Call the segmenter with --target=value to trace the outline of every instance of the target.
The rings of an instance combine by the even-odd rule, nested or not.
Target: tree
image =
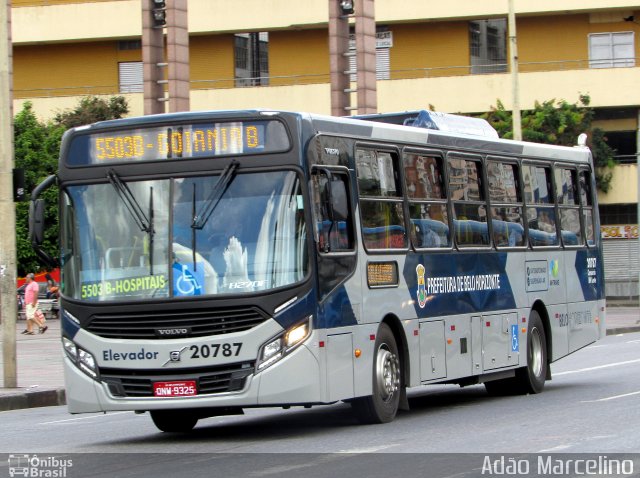
[[[99,121],[120,118],[130,112],[125,97],[117,96],[107,100],[95,97],[84,97],[75,108],[57,113],[54,120],[46,123],[38,120],[33,110],[33,105],[29,102],[24,102],[22,110],[15,116],[14,123],[15,166],[25,170],[25,191],[31,191],[48,176],[56,173],[58,165],[58,156],[63,132],[70,128]],[[21,276],[41,269],[41,265],[31,246],[28,236],[28,214],[29,204],[25,202],[16,204],[17,273]],[[58,190],[56,186],[42,193],[47,205],[46,216],[47,229],[43,246],[46,252],[53,257],[59,256],[58,232]]]
[[[597,188],[604,192],[608,192],[610,188],[612,175],[612,168],[616,165],[613,158],[615,151],[607,144],[605,134],[601,129],[593,127],[594,111],[589,107],[590,97],[586,95],[581,95],[578,103],[570,104],[564,100],[558,101],[554,99],[546,101],[542,103],[536,102],[533,110],[522,111],[521,115],[522,131],[523,140],[533,142],[571,146],[575,145],[579,135],[585,132],[588,136],[587,144],[591,149],[596,169],[595,173]],[[481,116],[489,122],[497,131],[500,137],[513,139],[512,124],[512,112],[505,110],[503,103],[498,99],[497,106]]]
[[[25,171],[25,190],[29,192],[48,176],[56,172],[58,163],[57,159],[63,128],[55,125],[42,123],[36,118],[31,102],[24,102],[22,110],[16,115],[14,122],[15,166]],[[32,248],[28,235],[28,218],[29,202],[16,203],[16,233],[17,255],[17,274],[23,277],[26,273],[38,271],[41,267],[38,259]],[[43,194],[48,206],[46,213],[46,219],[49,226],[45,234],[44,249],[55,257],[58,256],[57,238],[58,234],[57,213],[57,188],[53,187]]]
[[[79,104],[73,109],[57,113],[54,119],[55,123],[62,126],[66,129],[111,119],[120,119],[129,112],[129,108],[126,99],[121,96],[111,97],[108,101],[101,98],[90,96],[81,99]]]

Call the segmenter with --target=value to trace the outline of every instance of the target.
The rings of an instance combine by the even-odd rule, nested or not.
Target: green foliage
[[[589,107],[590,97],[586,95],[581,95],[578,103],[571,104],[563,100],[559,101],[552,99],[542,103],[536,102],[533,110],[526,110],[521,112],[522,137],[524,141],[570,146],[576,145],[578,136],[583,133],[588,134],[588,143],[592,152],[596,169],[596,182],[599,189],[604,192],[609,191],[612,174],[612,168],[616,165],[613,159],[614,150],[608,146],[604,133],[599,129],[593,127],[594,111]],[[497,99],[497,106],[490,111],[481,116],[489,122],[497,131],[500,137],[513,139],[512,122],[512,111],[507,111],[501,101]]]
[[[129,112],[125,98],[118,96],[106,100],[94,97],[83,98],[75,109],[58,113],[52,122],[40,122],[33,111],[33,105],[29,102],[24,102],[22,110],[14,117],[14,133],[15,167],[25,169],[25,189],[28,193],[49,175],[56,174],[58,166],[58,156],[63,132],[70,128],[103,120],[120,118]],[[42,266],[31,246],[28,236],[28,202],[16,203],[17,272],[20,277],[27,273],[40,271]],[[47,204],[46,215],[47,228],[43,247],[47,253],[53,257],[59,257],[58,230],[58,188],[54,186],[46,191],[41,196]]]
[[[95,97],[86,97],[82,99],[77,107],[73,109],[58,113],[54,119],[55,123],[63,126],[67,129],[106,120],[121,118],[129,112],[128,105],[125,98],[121,96],[112,97],[107,101],[101,98]]]
[[[22,109],[14,119],[14,132],[15,166],[25,170],[25,190],[29,192],[48,176],[55,173],[57,169],[57,160],[61,137],[64,130],[59,126],[41,123],[37,118],[30,102],[25,102]],[[23,277],[26,273],[38,271],[41,267],[38,259],[31,246],[28,236],[28,216],[29,202],[16,203],[17,274]],[[58,256],[57,192],[57,188],[53,187],[42,195],[49,207],[46,212],[46,219],[49,226],[45,234],[44,248],[55,257]]]

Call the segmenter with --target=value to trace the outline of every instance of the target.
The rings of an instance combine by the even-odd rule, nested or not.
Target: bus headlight
[[[77,362],[77,354],[78,356],[77,348],[74,342],[73,342],[65,337],[62,338],[63,346],[64,350],[71,360],[75,363]]]
[[[278,336],[274,338],[262,346],[258,355],[258,359],[256,367],[257,371],[263,370],[275,363],[292,351],[309,337],[311,332],[312,316],[309,316],[306,320],[293,326]]]
[[[64,336],[62,339],[63,347],[68,358],[82,371],[93,379],[97,379],[98,375],[98,372],[95,360],[92,354],[77,346],[74,342]]]

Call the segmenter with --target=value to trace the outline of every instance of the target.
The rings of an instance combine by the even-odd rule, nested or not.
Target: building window
[[[385,29],[385,27],[377,27],[376,38],[376,80],[386,80],[390,79],[390,49],[393,45],[393,37],[392,32]],[[352,31],[350,35],[349,46],[349,52],[356,53],[355,35]],[[349,57],[349,71],[357,71],[356,56],[354,55]],[[350,75],[350,82],[357,82],[357,74]]]
[[[506,54],[507,48],[507,26],[506,19],[496,19],[494,20],[478,20],[469,22],[469,35],[470,47],[471,69],[472,74],[494,73],[507,72]]]
[[[636,158],[637,144],[637,135],[636,131],[608,131],[605,133],[607,143],[615,152],[615,160],[621,164],[635,164],[637,160]]]
[[[269,84],[268,51],[268,32],[261,32],[259,33],[244,33],[235,35],[235,78],[236,87],[267,85]]]
[[[138,93],[143,92],[143,62],[118,62],[119,72],[119,93]]]
[[[122,40],[118,41],[117,46],[119,51],[124,51],[139,50],[142,48],[141,44],[141,40]]]
[[[615,33],[598,33],[589,35],[589,68],[635,67],[634,32],[617,32]]]

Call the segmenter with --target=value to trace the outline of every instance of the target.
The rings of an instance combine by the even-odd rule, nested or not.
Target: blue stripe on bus
[[[604,289],[604,270],[601,258],[595,249],[577,251],[574,267],[578,276],[585,301],[591,301],[605,298]]]
[[[64,309],[60,309],[60,319],[61,323],[62,335],[68,337],[69,339],[73,339],[80,329],[80,326],[76,322],[72,321],[64,311]]]
[[[300,298],[293,304],[274,316],[274,320],[285,329],[287,329],[291,326],[310,316],[314,313],[316,302],[315,298],[317,293],[315,289],[311,289],[304,297]]]
[[[482,253],[470,252],[451,254],[418,254],[408,256],[403,273],[413,300],[417,317],[425,317],[482,312],[515,308],[516,304],[512,288],[505,269],[507,257],[507,253]],[[424,267],[424,284],[419,286],[419,275],[416,269],[419,263]]]
[[[344,326],[357,325],[356,317],[346,289],[343,284],[334,290],[323,302],[319,304],[318,311],[317,328],[330,328]]]

